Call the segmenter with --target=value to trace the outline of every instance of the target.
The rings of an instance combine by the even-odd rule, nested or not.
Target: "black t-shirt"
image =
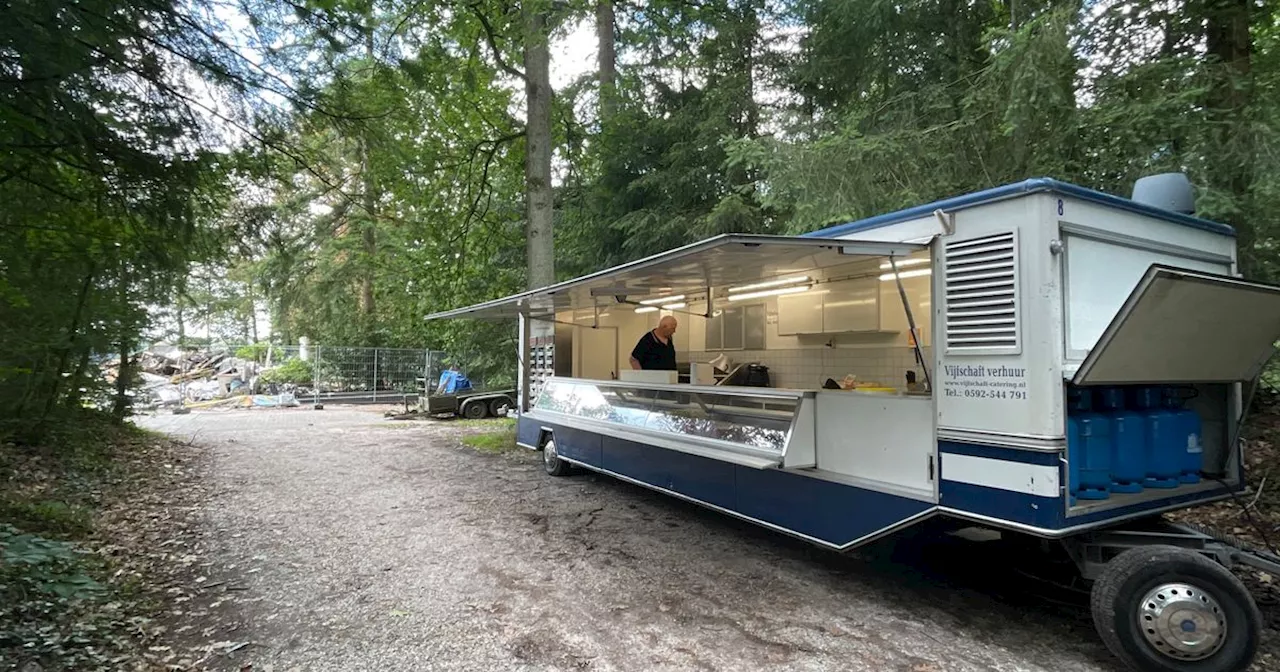
[[[666,345],[659,341],[651,330],[641,337],[630,355],[639,362],[642,370],[677,370],[677,365],[675,348],[672,339],[668,338]]]

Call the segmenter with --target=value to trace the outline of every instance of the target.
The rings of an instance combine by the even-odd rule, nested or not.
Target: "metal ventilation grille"
[[[972,351],[1017,353],[1019,346],[1017,243],[1015,233],[1010,232],[947,244],[945,272],[946,286],[946,340],[948,352],[963,352]]]

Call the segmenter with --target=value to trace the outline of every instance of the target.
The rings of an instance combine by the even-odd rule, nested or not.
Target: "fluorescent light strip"
[[[679,302],[677,303],[661,305],[661,307],[652,305],[637,307],[635,310],[636,313],[646,313],[655,312],[660,309],[665,310],[672,310],[684,308],[688,305],[684,302]]]
[[[800,293],[808,291],[812,286],[808,284],[803,285],[777,288],[739,294],[734,294],[727,297],[729,301],[735,301],[779,295]]]
[[[931,269],[920,269],[912,271],[900,272],[896,276],[904,279],[909,278],[926,276],[931,275]],[[894,273],[890,273],[879,276],[880,281],[893,281],[895,277]]]
[[[639,303],[646,305],[652,305],[679,301],[685,299],[685,295],[668,296],[639,301]]]
[[[904,259],[902,260],[896,261],[898,268],[930,263],[930,259]],[[890,262],[882,262],[879,267],[882,270],[892,270],[893,266]]]
[[[762,282],[738,287],[729,287],[728,292],[732,293],[766,288],[797,283],[806,282],[810,280],[809,276],[796,276],[794,277]]]

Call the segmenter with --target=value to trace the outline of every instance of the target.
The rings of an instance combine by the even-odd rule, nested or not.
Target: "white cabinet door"
[[[723,340],[722,347],[726,350],[743,350],[744,337],[743,328],[745,307],[739,306],[726,306],[723,310],[722,316],[723,322]]]
[[[817,292],[806,292],[806,293],[778,296],[778,332],[781,335],[814,334],[823,332],[823,295]]]
[[[744,306],[743,344],[744,350],[766,350],[766,307],[764,303]]]
[[[829,333],[877,331],[880,327],[880,290],[878,278],[874,276],[834,283],[827,286],[829,291],[825,296],[822,310],[824,332]]]

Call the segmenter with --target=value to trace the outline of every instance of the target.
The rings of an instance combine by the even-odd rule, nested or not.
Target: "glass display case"
[[[780,390],[768,388],[733,388],[553,378],[546,382],[534,405],[535,412],[548,412],[571,417],[579,422],[574,425],[605,424],[626,431],[658,436],[695,445],[765,458],[773,463],[782,463],[789,455],[788,466],[803,466],[804,456],[812,452],[812,425],[813,393],[800,390]]]

